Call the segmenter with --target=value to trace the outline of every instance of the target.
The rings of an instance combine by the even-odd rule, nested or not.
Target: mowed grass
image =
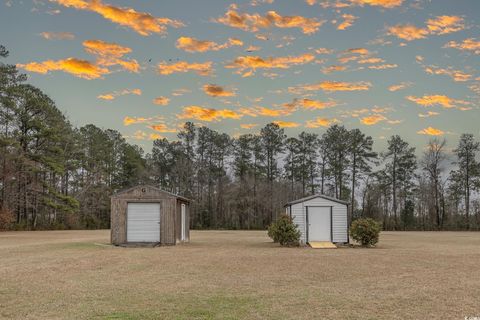
[[[167,247],[147,248],[124,248],[109,246],[109,230],[94,231],[0,232],[0,318],[9,319],[462,319],[466,316],[480,316],[480,233],[466,232],[383,232],[378,247],[373,249],[351,248],[316,250],[308,248],[282,248],[270,242],[264,231],[192,231],[190,244]]]

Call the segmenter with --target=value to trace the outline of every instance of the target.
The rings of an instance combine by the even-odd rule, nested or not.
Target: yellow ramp
[[[309,244],[312,248],[317,249],[333,249],[337,248],[336,245],[331,242],[327,241],[311,241],[313,242],[309,242]]]

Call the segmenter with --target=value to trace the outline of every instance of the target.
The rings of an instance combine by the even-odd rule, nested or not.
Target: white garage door
[[[160,242],[160,203],[128,203],[127,212],[127,242]]]
[[[308,241],[331,241],[331,207],[308,207]]]

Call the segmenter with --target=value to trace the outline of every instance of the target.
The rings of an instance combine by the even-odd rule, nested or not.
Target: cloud
[[[147,36],[154,33],[161,34],[165,34],[168,26],[176,28],[184,26],[184,24],[180,21],[167,18],[161,18],[155,17],[148,13],[142,12],[138,12],[131,8],[112,6],[114,5],[105,4],[100,0],[50,0],[66,7],[71,7],[76,9],[94,12],[100,15],[104,18],[112,22],[131,29],[143,36]]]
[[[218,121],[221,119],[240,119],[243,115],[235,111],[228,109],[221,109],[205,108],[200,106],[192,105],[191,106],[187,106],[183,108],[183,113],[177,116],[180,119],[193,119],[205,121],[209,122],[212,121]]]
[[[395,36],[401,39],[409,41],[426,38],[429,33],[428,29],[420,28],[410,24],[406,24],[408,25],[399,25],[393,26],[388,28],[388,34],[391,35]]]
[[[100,78],[104,75],[109,73],[109,69],[99,66],[98,66],[91,62],[84,60],[73,58],[66,58],[68,59],[53,61],[55,60],[49,60],[41,62],[33,62],[25,64],[18,64],[17,66],[31,72],[46,74],[52,71],[62,71],[73,75],[77,77],[90,80]]]
[[[364,91],[369,90],[371,86],[372,86],[370,82],[360,81],[362,82],[355,82],[351,83],[349,82],[327,81],[323,81],[316,84],[310,84],[302,85],[294,87],[288,87],[289,92],[298,94],[303,92],[323,90],[328,92],[339,91]]]
[[[362,64],[369,64],[380,63],[384,62],[384,60],[380,58],[376,57],[370,57],[372,58],[368,58],[362,59],[357,61],[357,63]]]
[[[444,16],[439,16],[433,19],[428,19],[426,23],[428,29],[430,33],[435,34],[446,34],[460,31],[466,28],[462,17],[456,16],[452,16],[442,15]]]
[[[387,120],[388,119],[384,116],[380,114],[372,114],[374,115],[364,117],[360,119],[360,122],[366,125],[373,125],[378,123],[379,122]]]
[[[406,88],[410,87],[412,84],[408,82],[402,82],[396,85],[393,85],[389,86],[388,90],[392,92],[398,91]]]
[[[75,39],[75,35],[73,33],[67,32],[43,32],[39,34],[44,38],[48,40],[71,40]]]
[[[470,105],[469,101],[457,100],[449,97],[445,95],[424,95],[423,97],[407,96],[406,98],[411,101],[415,103],[424,107],[428,107],[432,106],[439,105],[445,108],[453,108],[459,105]],[[462,110],[466,110],[469,108],[462,107],[458,107],[464,109]]]
[[[353,25],[354,22],[358,17],[355,16],[350,14],[343,14],[342,17],[345,20],[337,26],[337,30],[345,30]]]
[[[427,127],[429,128],[425,128],[417,132],[419,134],[425,135],[436,136],[443,135],[444,133],[444,131],[431,127]]]
[[[437,112],[431,111],[429,111],[425,113],[420,113],[417,115],[421,118],[426,118],[439,115],[439,113]]]
[[[152,121],[154,119],[152,118],[136,117],[132,117],[126,116],[123,121],[123,123],[126,127],[127,126],[134,124],[147,123]]]
[[[480,54],[480,41],[475,41],[477,40],[473,38],[470,38],[466,39],[461,42],[451,41],[446,44],[445,44],[444,48],[454,48],[463,51],[470,51],[476,54]]]
[[[175,128],[169,128],[166,124],[162,123],[158,124],[154,124],[149,126],[149,128],[158,132],[165,133],[170,133],[177,132],[177,129]]]
[[[307,53],[297,56],[275,57],[262,58],[257,56],[242,56],[238,57],[233,61],[227,64],[225,68],[237,69],[236,74],[242,74],[242,77],[247,77],[253,75],[257,69],[271,69],[275,68],[282,69],[287,69],[294,65],[302,65],[313,61],[316,57],[312,54]]]
[[[290,104],[286,104],[282,107],[284,108],[275,109],[264,107],[259,106],[248,108],[242,108],[239,110],[242,114],[254,117],[260,116],[273,117],[287,116],[291,114],[295,111],[295,106],[294,106]]]
[[[186,88],[178,88],[180,89],[176,89],[172,91],[172,95],[175,96],[182,96],[187,93],[190,93],[191,91],[190,89]]]
[[[328,127],[334,123],[340,122],[339,121],[339,120],[335,118],[331,119],[327,118],[317,117],[316,119],[312,120],[307,120],[305,127],[309,128]]]
[[[84,49],[88,53],[97,56],[97,64],[103,66],[108,67],[116,65],[120,66],[125,70],[136,73],[140,71],[140,66],[135,59],[129,60],[122,60],[121,58],[132,51],[132,49],[115,43],[111,43],[100,40],[87,40],[83,42]]]
[[[129,137],[128,135],[127,138],[130,138],[138,140],[155,140],[165,138],[159,134],[155,133],[152,133],[148,134],[145,132],[141,130],[136,130],[138,131],[135,131],[134,135]]]
[[[251,129],[259,125],[257,124],[240,124],[240,127],[244,129]]]
[[[325,21],[319,21],[315,18],[308,18],[301,16],[282,16],[274,11],[268,11],[265,16],[263,16],[257,13],[252,14],[244,13],[240,13],[236,11],[236,6],[231,6],[224,16],[214,20],[214,21],[236,28],[251,32],[257,32],[261,29],[266,29],[274,26],[280,28],[300,28],[304,34],[311,34],[316,32]]]
[[[185,61],[180,61],[172,64],[168,64],[168,63],[164,61],[158,64],[158,73],[162,75],[169,75],[175,73],[184,73],[192,71],[197,73],[199,75],[204,76],[208,76],[213,73],[212,62],[208,61],[203,63],[189,63]]]
[[[451,33],[459,31],[465,29],[465,26],[463,22],[463,18],[456,16],[451,16],[443,15],[426,21],[426,26],[422,28],[416,26],[411,24],[399,25],[389,27],[387,33],[391,35],[395,36],[401,39],[409,41],[426,38],[429,35],[439,35]]]
[[[117,91],[110,93],[103,94],[98,96],[97,98],[104,100],[113,100],[118,97],[120,96],[132,94],[133,95],[140,95],[142,94],[142,90],[140,89],[125,89],[121,91]]]
[[[169,104],[170,100],[168,97],[162,96],[158,96],[160,97],[156,97],[153,101],[154,104],[158,105],[165,106]]]
[[[333,65],[331,66],[330,66],[322,68],[322,73],[327,74],[329,74],[333,72],[345,71],[348,68],[345,66],[337,65]]]
[[[429,74],[442,75],[446,75],[450,77],[456,82],[462,82],[469,81],[473,76],[462,71],[458,70],[456,70],[450,67],[446,68],[441,68],[433,65],[431,66],[424,66],[424,68],[425,72]]]
[[[203,90],[207,95],[215,97],[231,97],[236,95],[234,91],[231,91],[227,90],[220,86],[213,84],[207,84],[203,86]]]
[[[179,49],[189,52],[197,52],[216,51],[228,48],[232,46],[243,46],[243,42],[241,40],[233,38],[229,38],[227,42],[221,45],[215,42],[206,40],[200,40],[190,37],[181,37],[177,39],[176,46]]]
[[[289,128],[296,127],[300,126],[300,124],[296,122],[291,122],[279,120],[275,120],[277,121],[273,121],[273,123],[278,125],[279,127],[284,128]]]
[[[381,65],[372,65],[368,66],[369,69],[382,70],[387,69],[396,68],[399,66],[396,64],[383,64]]]
[[[257,46],[256,46],[251,45],[244,50],[247,52],[253,52],[261,50],[261,47]]]
[[[338,104],[334,101],[325,101],[327,102],[317,100],[305,99],[300,99],[296,101],[299,105],[306,109],[313,110],[320,110],[333,107],[337,105]]]
[[[403,1],[404,0],[348,0],[351,2],[350,3],[361,6],[368,5],[373,6],[377,6],[385,8],[392,8],[397,7],[402,5]]]

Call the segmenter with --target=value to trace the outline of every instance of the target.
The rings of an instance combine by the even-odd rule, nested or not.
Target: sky
[[[189,1],[64,0],[0,0],[0,41],[11,53],[5,62],[13,64],[28,75],[29,81],[49,95],[75,127],[91,123],[100,127],[118,130],[131,142],[150,150],[154,139],[163,137],[174,139],[185,120],[236,136],[247,133],[257,133],[266,123],[275,122],[290,136],[306,131],[321,134],[332,124],[341,124],[349,129],[358,128],[375,139],[375,149],[383,150],[390,135],[398,134],[421,151],[431,137],[445,138],[453,149],[461,133],[473,133],[478,139],[480,118],[480,41],[479,26],[480,0],[254,0],[233,2],[216,0]]]

